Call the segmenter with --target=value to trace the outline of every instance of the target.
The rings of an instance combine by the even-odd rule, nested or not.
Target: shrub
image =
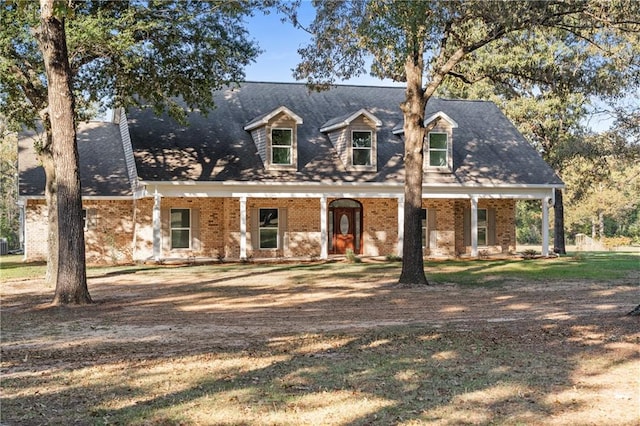
[[[360,263],[361,261],[361,259],[355,255],[355,254],[352,249],[347,249],[345,254],[346,258],[349,263]]]

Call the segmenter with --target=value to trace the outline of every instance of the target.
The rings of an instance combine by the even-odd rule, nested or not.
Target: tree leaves
[[[88,106],[97,104],[104,107],[139,105],[143,99],[158,111],[167,110],[179,119],[184,113],[174,99],[180,97],[189,108],[198,108],[205,112],[213,107],[212,91],[229,84],[241,81],[244,77],[243,68],[256,58],[260,51],[244,27],[243,18],[262,5],[251,2],[197,2],[176,0],[160,2],[73,2],[73,13],[66,13],[70,65],[74,74],[74,87],[78,104],[79,118],[85,119],[94,112]],[[21,8],[10,2],[2,2],[1,24],[0,36],[0,112],[5,114],[12,123],[32,123],[38,111],[46,105],[46,82],[40,56],[29,29],[38,23],[33,14],[35,7]],[[15,108],[21,104],[26,108]]]

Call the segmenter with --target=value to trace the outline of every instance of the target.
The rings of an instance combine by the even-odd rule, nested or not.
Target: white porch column
[[[240,259],[246,259],[247,257],[247,202],[247,196],[241,196],[240,199]],[[257,230],[253,230],[253,232],[257,232]]]
[[[404,228],[404,197],[399,195],[398,200],[398,230],[397,251],[397,255],[402,258],[403,252]]]
[[[152,235],[153,251],[153,257],[155,261],[160,260],[162,251],[162,242],[161,219],[161,197],[156,188],[154,195],[154,203],[152,213],[152,229],[153,237]]]
[[[542,200],[542,248],[541,252],[542,256],[548,256],[549,252],[549,199],[545,196]]]
[[[471,257],[478,257],[478,235],[477,231],[478,219],[478,200],[477,196],[472,196],[471,201],[471,247]]]
[[[320,226],[321,249],[320,258],[323,259],[328,259],[328,228],[327,230],[328,222],[328,215],[327,200],[327,196],[323,194],[320,199]]]

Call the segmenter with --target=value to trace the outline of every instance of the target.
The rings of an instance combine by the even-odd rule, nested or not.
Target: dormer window
[[[453,129],[458,127],[457,123],[444,112],[440,111],[424,119],[424,125],[431,128],[424,141],[425,147],[425,151],[423,167],[425,171],[443,173],[451,173],[453,169]]]
[[[352,165],[357,166],[370,166],[372,163],[372,131],[352,131]]]
[[[293,129],[289,128],[273,128],[271,131],[271,164],[278,165],[291,165],[293,157],[292,153],[293,143]]]
[[[266,170],[295,170],[297,166],[297,129],[299,125],[303,124],[303,119],[285,106],[282,106],[267,113],[260,115],[244,126],[244,130],[249,131],[264,165]]]
[[[330,119],[320,129],[321,132],[327,134],[339,157],[347,170],[352,171],[375,171],[377,164],[377,129],[382,126],[382,121],[365,109],[361,109],[352,113]]]
[[[453,119],[443,112],[439,111],[424,119],[424,126],[431,129],[424,140],[424,152],[423,171],[443,173],[451,173],[453,169],[453,130],[459,126]],[[395,125],[391,132],[395,135],[404,135],[404,122],[401,121]]]
[[[447,167],[449,163],[448,158],[448,134],[441,132],[430,132],[428,135],[428,156],[427,163],[429,167]]]

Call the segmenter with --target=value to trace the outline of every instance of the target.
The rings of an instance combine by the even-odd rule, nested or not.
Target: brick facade
[[[88,264],[107,264],[130,263],[133,259],[134,209],[132,200],[84,200],[83,207],[86,211],[87,216],[84,236],[85,240],[86,260]],[[48,212],[45,202],[41,200],[28,200],[25,212],[25,223],[27,231],[25,238],[25,253],[28,261],[45,260],[47,255],[48,245],[47,238],[48,228],[47,224]]]
[[[271,258],[318,258],[321,253],[320,198],[247,198],[247,256],[254,259]],[[88,212],[88,226],[85,234],[87,263],[118,263],[153,259],[153,197],[136,200],[87,200],[83,206]],[[168,198],[161,198],[162,215],[167,215],[171,208],[189,208],[192,213],[192,243],[188,249],[170,249],[167,216],[163,216],[161,258],[183,258],[240,259],[240,203],[238,198]],[[431,237],[435,244],[425,249],[426,257],[447,258],[470,254],[471,248],[465,244],[464,229],[464,210],[470,208],[470,201],[458,199],[430,199],[423,201],[423,207],[435,216],[435,232]],[[398,225],[398,201],[394,198],[356,199],[362,206],[362,256],[384,256],[397,254]],[[495,213],[495,244],[478,247],[481,254],[513,253],[516,249],[515,232],[515,199],[479,199],[478,208],[492,209]],[[27,234],[25,244],[27,260],[45,259],[47,240],[46,207],[43,201],[28,200],[25,217]],[[256,247],[257,221],[254,217],[260,208],[279,208],[281,232],[278,249],[260,249]]]

